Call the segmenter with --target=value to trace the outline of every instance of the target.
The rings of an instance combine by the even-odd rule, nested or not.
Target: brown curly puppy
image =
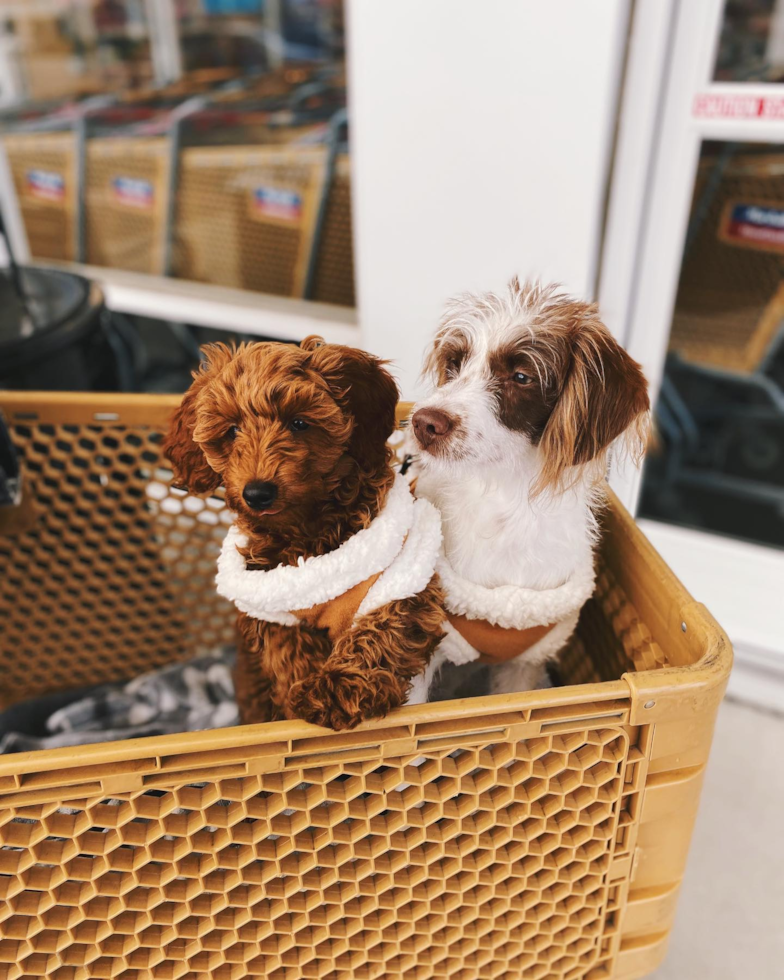
[[[246,723],[296,717],[337,729],[348,728],[405,703],[412,678],[422,673],[442,636],[443,602],[434,571],[440,539],[440,520],[430,504],[414,500],[391,466],[392,454],[387,442],[395,427],[396,385],[379,360],[361,351],[309,338],[300,347],[275,343],[247,344],[234,349],[219,343],[205,348],[206,359],[174,416],[163,450],[173,466],[175,484],[193,493],[210,493],[223,484],[228,505],[236,515],[219,563],[218,590],[238,605],[240,641],[236,679],[241,718]]]

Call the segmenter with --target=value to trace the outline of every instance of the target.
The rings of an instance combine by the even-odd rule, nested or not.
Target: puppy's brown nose
[[[426,449],[434,443],[447,437],[454,427],[454,419],[446,413],[436,408],[423,408],[415,412],[411,421],[415,436],[421,448]]]

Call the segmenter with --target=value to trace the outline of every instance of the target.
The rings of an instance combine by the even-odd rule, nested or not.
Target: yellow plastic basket
[[[0,978],[119,978],[399,980],[632,980],[647,975],[664,957],[715,721],[731,662],[729,642],[704,607],[693,601],[613,497],[603,522],[598,584],[563,666],[567,687],[410,707],[341,735],[296,721],[2,757],[0,766]],[[160,434],[177,397],[1,393],[0,403],[24,458],[25,496],[0,529],[0,674],[7,702],[66,685],[123,677],[232,637],[232,609],[213,593],[214,562],[225,523],[223,502],[178,496],[160,459]]]

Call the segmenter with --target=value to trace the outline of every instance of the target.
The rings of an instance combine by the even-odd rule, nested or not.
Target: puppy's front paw
[[[336,730],[350,729],[368,718],[384,715],[394,706],[389,699],[390,691],[383,686],[387,680],[385,671],[374,671],[364,674],[327,669],[293,686],[288,699],[290,714],[306,721]]]

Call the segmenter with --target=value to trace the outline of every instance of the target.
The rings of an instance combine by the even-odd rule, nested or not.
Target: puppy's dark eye
[[[290,423],[290,428],[292,431],[299,432],[306,430],[310,427],[309,423],[305,420],[300,418],[294,418]]]
[[[465,351],[457,351],[449,355],[444,365],[444,375],[447,380],[452,380],[458,376],[465,358]]]
[[[530,385],[533,381],[532,377],[520,371],[516,371],[513,375],[513,380],[518,384],[522,386]]]
[[[238,426],[234,425],[228,429],[227,434],[228,438],[232,439],[232,440],[236,438],[240,431]]]

